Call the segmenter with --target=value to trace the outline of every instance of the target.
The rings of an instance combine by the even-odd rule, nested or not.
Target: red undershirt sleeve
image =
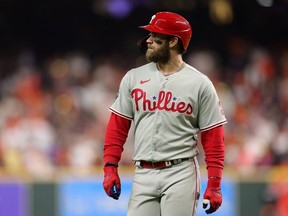
[[[131,120],[126,119],[115,114],[116,113],[111,113],[109,121],[106,129],[106,133],[104,143],[104,153],[103,157],[104,161],[104,164],[111,162],[116,164],[120,161],[122,152],[123,152],[123,147],[126,141],[131,124]]]
[[[224,130],[222,125],[215,128],[205,131],[201,132],[201,140],[202,144],[205,154],[205,158],[206,166],[208,173],[208,177],[217,177],[221,178],[222,177],[222,173],[224,166],[225,149],[224,138]]]

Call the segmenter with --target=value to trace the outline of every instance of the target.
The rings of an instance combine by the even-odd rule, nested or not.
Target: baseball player
[[[178,14],[170,12],[159,12],[152,16],[150,24],[139,27],[148,31],[149,35],[138,42],[138,47],[145,53],[148,64],[132,69],[126,73],[121,82],[117,98],[110,108],[111,114],[107,127],[104,146],[104,177],[103,186],[107,195],[117,200],[121,192],[121,184],[117,169],[128,133],[133,121],[134,127],[135,150],[132,158],[135,164],[135,172],[128,207],[128,216],[194,216],[200,194],[200,176],[197,158],[197,136],[200,132],[206,161],[208,176],[208,181],[203,200],[203,206],[208,214],[215,212],[220,206],[222,202],[221,187],[221,180],[224,163],[224,151],[225,151],[223,125],[227,122],[214,87],[208,77],[183,61],[182,55],[187,49],[192,33],[191,27],[187,20]]]

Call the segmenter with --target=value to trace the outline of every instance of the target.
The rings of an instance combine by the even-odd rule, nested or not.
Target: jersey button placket
[[[154,154],[157,150],[157,145],[159,141],[157,137],[158,137],[159,129],[161,121],[160,115],[161,117],[161,113],[160,111],[156,111],[155,115],[156,115],[155,121],[154,124],[154,133],[153,142],[151,147],[152,151],[152,160],[155,160],[156,158]]]
[[[158,122],[160,120],[161,114],[159,111],[155,114],[157,115],[156,122],[155,133],[158,134],[159,132],[159,126],[160,126]]]

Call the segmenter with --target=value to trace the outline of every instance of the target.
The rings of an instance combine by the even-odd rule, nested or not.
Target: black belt
[[[181,163],[181,162],[189,160],[191,158],[180,158],[182,159],[178,159],[166,161],[162,161],[154,162],[141,160],[136,162],[135,164],[141,166],[142,168],[155,169],[161,169],[173,166],[174,165]]]

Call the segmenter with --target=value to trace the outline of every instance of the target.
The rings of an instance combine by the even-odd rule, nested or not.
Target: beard
[[[169,61],[170,57],[169,47],[168,44],[164,43],[158,50],[154,50],[148,49],[146,52],[146,59],[148,62],[161,63],[167,63]]]

